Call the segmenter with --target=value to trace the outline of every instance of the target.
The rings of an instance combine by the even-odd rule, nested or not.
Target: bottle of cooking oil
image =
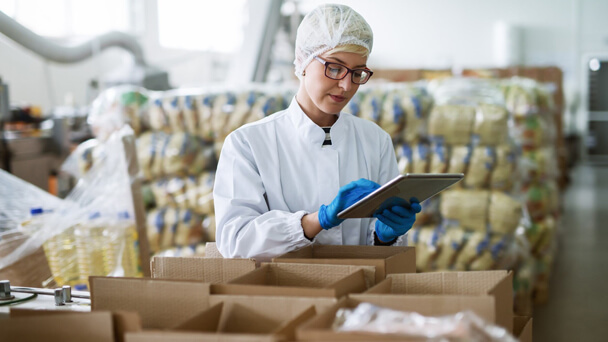
[[[76,262],[74,227],[66,228],[60,225],[57,220],[52,220],[51,211],[45,211],[41,208],[33,208],[29,211],[31,215],[30,219],[22,224],[25,232],[31,235],[43,229],[50,231],[42,233],[48,235],[53,234],[53,230],[64,229],[61,233],[54,235],[46,240],[43,244],[43,248],[54,279],[58,286],[68,285],[72,285],[76,283],[78,279],[78,266]]]
[[[104,250],[111,247],[107,238],[104,233],[107,227],[106,221],[98,211],[91,214],[88,220],[78,225],[75,230],[77,262],[79,270],[79,283],[84,284],[88,284],[88,276],[103,276],[107,275],[105,271],[104,258]]]
[[[138,234],[136,229],[135,222],[126,211],[119,214],[119,226],[123,227],[124,245],[124,249],[122,255],[122,266],[126,277],[141,277],[142,274],[139,256],[139,245]]]

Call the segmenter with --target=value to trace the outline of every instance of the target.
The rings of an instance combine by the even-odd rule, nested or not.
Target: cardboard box
[[[385,279],[387,274],[400,273],[416,273],[416,255],[414,247],[373,246],[354,246],[312,245],[280,256],[273,259],[273,262],[282,263],[332,264],[339,265],[375,266],[375,276],[373,284],[377,283]]]
[[[408,339],[401,336],[356,332],[349,333],[345,332],[336,333],[332,328],[337,312],[340,308],[355,308],[359,303],[366,302],[395,310],[419,312],[418,308],[424,307],[427,316],[439,316],[461,311],[465,308],[473,307],[479,310],[477,314],[484,319],[493,318],[493,299],[488,296],[468,297],[451,295],[439,296],[417,295],[406,296],[392,295],[369,295],[360,299],[352,297],[345,298],[328,310],[317,315],[296,329],[297,340],[312,341],[361,341],[394,340],[408,341]]]
[[[533,334],[532,327],[533,320],[532,317],[520,316],[515,316],[513,323],[513,335],[518,338],[520,342],[532,342],[532,338]]]
[[[114,334],[112,313],[108,312],[82,313],[67,313],[58,314],[55,312],[52,314],[30,315],[26,314],[5,320],[0,320],[0,335],[3,341],[18,341],[22,342],[31,341],[44,341],[79,342],[83,341],[96,342],[114,342],[115,338]]]
[[[233,280],[226,284],[211,284],[211,294],[250,295],[276,296],[317,297],[329,297],[338,298],[351,293],[361,293],[367,289],[364,276],[363,269],[370,266],[317,265],[311,264],[279,264],[269,263],[247,274]]]
[[[64,319],[63,325],[77,324],[80,323],[78,315],[90,315],[90,312],[72,311],[62,311],[43,309],[45,310],[31,309],[23,309],[15,307],[10,310],[10,319],[34,317],[38,318],[34,326],[40,325],[45,326],[49,325],[47,318],[59,315],[73,315]],[[112,321],[112,333],[116,342],[124,342],[124,334],[127,332],[137,332],[142,330],[141,319],[137,313],[133,312],[118,311],[111,313]],[[56,336],[58,341],[71,341],[72,334],[69,330],[65,336],[63,330],[52,329],[45,332],[52,336]],[[99,329],[101,335],[97,335],[97,329],[90,332],[93,337],[104,337],[108,334],[105,330]],[[23,330],[19,337],[26,338],[31,332]],[[102,321],[98,321],[101,323],[100,328],[106,327]],[[32,336],[32,339],[37,341],[38,339]],[[84,320],[88,322],[90,318]],[[44,339],[48,342],[48,337]],[[49,322],[54,322],[54,319]]]
[[[9,280],[13,286],[40,287],[38,288],[46,287],[49,279],[52,279],[52,273],[42,246],[34,252],[24,257],[12,264],[0,269],[0,279],[5,279]],[[26,241],[21,232],[14,232],[3,236],[0,242],[0,259],[12,253]]]
[[[223,257],[217,248],[217,246],[215,242],[207,242],[205,246],[204,255],[205,258],[223,258]]]
[[[196,280],[208,283],[224,283],[241,276],[255,269],[256,265],[255,261],[250,259],[231,259],[215,258],[189,257],[153,257],[151,264],[152,278],[192,280]]]
[[[137,312],[141,316],[143,329],[162,329],[169,328],[193,316],[209,307],[210,284],[196,281],[150,279],[146,278],[124,278],[102,277],[89,277],[91,288],[91,305],[92,311],[128,311]]]
[[[452,295],[461,296],[465,301],[475,297],[488,297],[493,301],[494,313],[494,318],[488,321],[506,328],[509,332],[513,330],[513,305],[512,272],[500,271],[439,272],[411,274],[391,274],[383,281],[359,296],[353,295],[352,297],[361,300],[366,296],[380,296],[388,294],[397,295]],[[433,315],[433,308],[420,307],[416,312],[426,315]],[[479,308],[454,306],[453,310],[471,309],[479,315],[485,318],[484,313],[475,311]],[[458,311],[444,311],[443,314],[452,314]]]
[[[305,309],[296,309],[288,305],[274,305],[270,303],[261,307],[252,307],[234,303],[219,303],[168,331],[160,332],[147,332],[127,334],[126,341],[131,342],[158,341],[276,341],[294,340],[295,336],[295,328],[314,316],[316,310],[310,306]]]

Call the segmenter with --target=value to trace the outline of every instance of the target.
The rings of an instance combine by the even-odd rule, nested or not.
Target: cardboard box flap
[[[143,332],[126,334],[125,342],[208,342],[273,342],[282,341],[279,337],[272,335],[239,334],[205,334],[190,332],[162,331],[145,331]]]
[[[141,319],[138,313],[134,312],[121,311],[111,312],[115,341],[118,342],[123,342],[125,333],[130,332],[137,332],[142,330],[142,326]],[[11,307],[10,314],[11,318],[48,316],[65,315],[87,315],[92,314],[89,312],[62,310],[36,309],[27,309],[15,307]]]
[[[472,295],[485,293],[489,293],[495,289],[498,284],[504,281],[508,275],[508,271],[469,271],[467,272],[437,272],[410,274],[391,274],[386,277],[393,279],[391,292],[405,294],[445,294]]]
[[[223,309],[223,302],[218,304],[214,305],[204,311],[199,313],[187,320],[178,324],[170,330],[182,331],[199,332],[216,332],[218,329],[222,311]]]
[[[285,319],[276,319],[276,318],[254,309],[235,303],[226,303],[222,311],[222,315],[218,329],[218,332],[225,333],[256,334],[273,334]]]
[[[321,259],[325,258],[330,259],[385,259],[390,257],[399,253],[412,251],[416,250],[412,247],[390,246],[368,246],[334,245],[324,245],[318,244],[316,245],[308,246],[298,250],[281,255],[276,259],[287,258],[317,258]]]
[[[194,280],[197,280],[209,283],[224,283],[241,276],[249,272],[253,271],[256,267],[255,261],[250,259],[235,259],[213,258],[191,257],[154,257],[151,262],[151,272],[153,278]]]
[[[284,337],[288,341],[294,341],[296,336],[296,328],[315,316],[316,312],[315,308],[311,306],[293,319],[283,323],[274,331],[275,335]]]
[[[57,315],[47,314],[43,314],[40,316],[24,316],[10,319],[0,320],[0,330],[3,341],[47,341],[78,342],[84,341],[99,342],[114,342],[114,335],[112,319],[112,313],[108,312],[94,312],[96,313],[76,314],[61,314]]]
[[[351,293],[358,293],[364,291],[367,287],[362,268],[371,266],[324,265],[302,264],[265,264],[260,268],[225,284],[213,284],[212,289],[212,294],[266,295],[279,296],[283,295],[308,297],[312,296],[331,297],[341,296]]]
[[[513,335],[521,342],[532,342],[533,330],[533,318],[525,316],[515,316],[513,320]]]
[[[223,257],[219,251],[215,242],[207,242],[205,246],[204,255],[205,258],[223,258]]]
[[[209,307],[210,284],[195,281],[130,278],[98,277],[90,277],[89,282],[91,286],[91,307],[93,311],[107,310],[112,311],[120,310],[137,312],[141,316],[143,328],[148,329],[169,328]]]

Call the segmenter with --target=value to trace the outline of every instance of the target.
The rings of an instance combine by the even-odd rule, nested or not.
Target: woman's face
[[[341,111],[351,99],[359,88],[359,85],[352,82],[350,72],[341,80],[337,80],[331,79],[325,76],[325,65],[315,59],[305,68],[305,76],[303,76],[297,96],[298,102],[306,114],[316,123],[321,126],[333,124],[337,118],[335,115]],[[367,58],[359,54],[348,52],[338,52],[330,55],[324,55],[318,56],[323,60],[330,62],[341,64],[351,69],[366,67]]]

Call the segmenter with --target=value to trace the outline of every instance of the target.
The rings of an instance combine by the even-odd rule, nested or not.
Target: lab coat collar
[[[296,129],[300,137],[314,145],[321,147],[325,138],[325,134],[324,130],[310,119],[303,111],[294,96],[288,109],[290,118]],[[332,146],[337,144],[346,134],[347,126],[346,122],[348,114],[340,113],[336,122],[331,126],[330,135],[332,142]]]

